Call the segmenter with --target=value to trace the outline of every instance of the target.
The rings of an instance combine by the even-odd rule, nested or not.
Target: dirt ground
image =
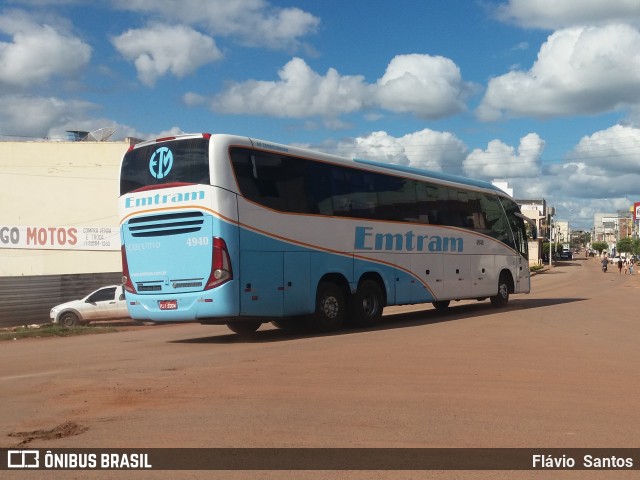
[[[620,275],[615,268],[603,275],[596,258],[564,262],[532,279],[532,294],[512,296],[508,308],[496,310],[487,302],[458,302],[443,314],[426,305],[388,308],[381,326],[326,335],[287,333],[265,324],[252,339],[240,338],[222,326],[176,325],[129,327],[115,333],[65,338],[30,339],[0,343],[0,448],[319,447],[353,447],[626,448],[639,446],[640,353],[638,319],[640,275]],[[307,479],[346,478],[638,478],[632,472],[467,472],[461,471],[427,472],[380,471],[320,472],[227,471],[223,472],[66,472],[10,472],[6,478],[167,478],[303,478]]]

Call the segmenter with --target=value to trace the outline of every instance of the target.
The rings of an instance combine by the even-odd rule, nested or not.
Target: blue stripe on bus
[[[307,313],[311,313],[315,307],[315,290],[318,283],[323,276],[329,273],[336,273],[342,275],[350,283],[352,292],[356,289],[358,281],[364,273],[378,273],[383,280],[389,305],[397,304],[422,303],[434,301],[435,297],[417,276],[385,260],[375,261],[356,256],[350,252],[343,253],[326,251],[296,244],[281,240],[240,227],[240,235],[241,255],[247,255],[247,251],[261,254],[253,257],[252,265],[244,264],[242,274],[243,283],[250,282],[250,278],[260,278],[265,276],[265,268],[273,269],[274,265],[268,256],[283,253],[282,255],[307,253],[309,265],[309,289],[306,293],[307,301]],[[288,274],[283,271],[283,279],[286,284]],[[301,264],[294,268],[304,268]],[[245,269],[251,270],[255,269],[255,273],[250,272]],[[274,315],[272,311],[267,315]],[[278,278],[281,272],[277,272]]]

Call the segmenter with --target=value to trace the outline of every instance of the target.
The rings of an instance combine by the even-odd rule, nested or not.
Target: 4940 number
[[[191,237],[186,240],[186,243],[188,247],[208,246],[210,242],[208,237],[204,236],[202,237]]]

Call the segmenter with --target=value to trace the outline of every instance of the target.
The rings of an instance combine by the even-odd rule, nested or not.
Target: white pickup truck
[[[91,293],[85,297],[79,300],[75,300],[58,305],[52,308],[50,312],[50,316],[52,323],[56,323],[67,326],[72,326],[80,324],[86,324],[92,321],[101,320],[109,320],[129,317],[127,309],[122,285],[112,285],[103,287]]]

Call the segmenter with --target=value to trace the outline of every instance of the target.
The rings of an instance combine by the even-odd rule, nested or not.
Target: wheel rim
[[[373,296],[368,296],[362,299],[362,309],[363,313],[367,316],[373,316],[377,313],[378,307],[378,303],[377,299]]]
[[[499,288],[499,293],[500,295],[503,299],[508,297],[508,288],[506,284],[501,284]]]
[[[332,319],[336,318],[339,314],[339,303],[337,299],[333,296],[329,296],[324,298],[321,303],[322,305],[322,310],[325,316]]]

